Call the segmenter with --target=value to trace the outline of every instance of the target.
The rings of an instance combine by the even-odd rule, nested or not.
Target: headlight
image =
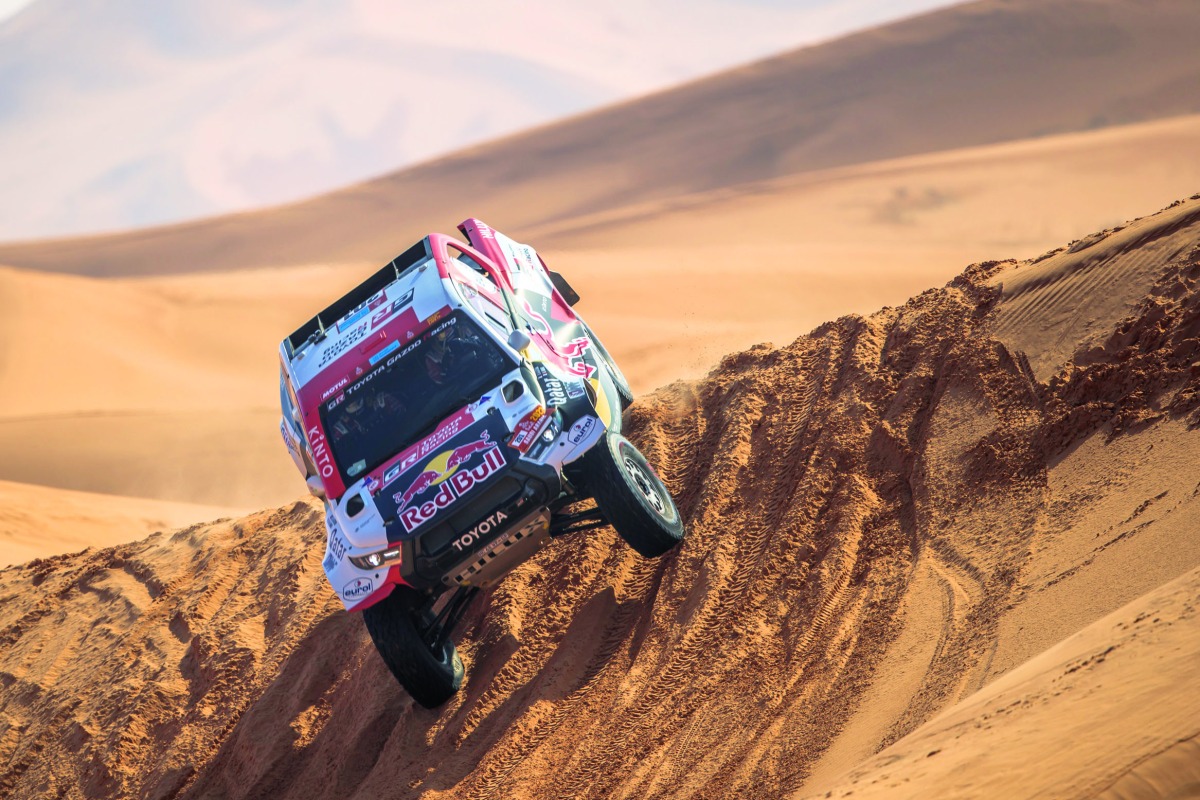
[[[392,562],[398,561],[401,556],[401,548],[397,546],[384,550],[371,553],[365,556],[352,556],[348,559],[357,567],[364,570],[369,570],[376,569]]]

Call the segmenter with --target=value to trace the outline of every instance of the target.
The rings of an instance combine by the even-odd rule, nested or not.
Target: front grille
[[[531,510],[546,502],[546,488],[539,480],[532,479],[523,482],[513,475],[506,475],[465,503],[446,520],[418,537],[414,543],[415,566],[418,573],[428,580],[438,580],[454,565],[460,563],[470,552],[453,546],[462,536],[499,511],[503,511],[507,518],[503,524],[494,525],[471,541],[469,550],[478,550],[494,540]]]
[[[515,501],[522,489],[522,483],[514,476],[504,476],[466,502],[460,501],[461,508],[457,509],[442,522],[420,536],[418,540],[419,552],[435,556],[450,548],[461,532],[471,527],[497,508]]]

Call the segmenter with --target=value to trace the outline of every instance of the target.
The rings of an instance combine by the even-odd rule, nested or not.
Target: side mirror
[[[319,499],[326,500],[326,494],[320,477],[315,475],[311,475],[305,480],[310,493]]]
[[[525,350],[532,342],[531,338],[524,330],[515,330],[510,333],[507,343],[510,347],[519,352]]]

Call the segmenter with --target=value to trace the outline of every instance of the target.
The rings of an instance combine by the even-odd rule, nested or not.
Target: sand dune
[[[354,285],[360,278],[351,270],[315,267],[282,274],[270,271],[155,281],[111,281],[0,269],[0,291],[13,300],[0,324],[0,387],[0,479],[79,490],[246,509],[288,502],[304,492],[303,484],[280,449],[276,349],[282,335],[327,299]]]
[[[319,263],[384,262],[395,253],[398,228],[422,233],[472,213],[521,236],[540,226],[637,202],[657,201],[820,169],[1200,113],[1200,56],[1194,43],[1200,35],[1200,20],[1190,0],[979,0],[793,52],[667,91],[493,142],[313,200],[274,209],[119,235],[0,246],[0,264],[100,275],[143,274]]]
[[[1200,781],[1200,695],[1195,691],[1196,657],[1200,650],[1200,631],[1194,602],[1200,594],[1200,570],[1193,570],[1103,618],[1032,659],[854,769],[830,791],[797,795],[834,798],[1005,797],[1185,798],[1194,796]],[[1053,731],[1061,746],[1049,746],[1047,731]]]
[[[690,196],[668,203],[639,203],[601,215],[577,218],[536,231],[532,238],[569,277],[586,300],[582,307],[639,389],[650,390],[670,378],[698,378],[723,354],[765,341],[783,344],[830,318],[899,304],[922,288],[949,280],[966,263],[1002,257],[1029,259],[1100,228],[1117,227],[1146,209],[1163,206],[1200,188],[1200,115],[1146,124],[873,163]]]
[[[964,264],[998,255],[1027,258],[1101,227],[1117,226],[1141,208],[1159,206],[1200,186],[1200,116],[861,165],[693,196],[669,203],[645,203],[548,227],[531,239],[584,295],[580,310],[604,339],[639,392],[649,391],[673,379],[702,377],[722,355],[765,341],[781,344],[831,318],[901,303],[916,291],[948,280]],[[0,479],[185,502],[244,507],[279,505],[304,492],[274,431],[276,350],[281,335],[378,266],[360,263],[108,280],[0,269],[0,291],[14,300],[0,326],[5,333],[0,372]]]
[[[101,494],[67,491],[39,486],[0,481],[0,567],[88,548],[101,548],[140,539],[151,533],[183,527],[199,520],[244,515],[246,510],[165,502]]]
[[[0,262],[30,269],[0,268],[0,295],[9,300],[0,327],[0,479],[78,490],[229,507],[279,506],[303,491],[274,433],[276,345],[283,334],[428,230],[449,230],[466,214],[477,214],[540,247],[583,293],[581,309],[641,392],[706,374],[721,356],[764,342],[784,344],[828,319],[900,304],[913,293],[948,280],[966,263],[1005,257],[1026,258],[1194,192],[1200,185],[1200,118],[1183,91],[1200,71],[1193,42],[1197,17],[1180,0],[1156,0],[1143,10],[1112,0],[983,0],[810,48],[650,97],[490,144],[306,203],[126,235],[0,247]],[[148,276],[99,280],[37,271]]]
[[[849,795],[964,796],[1011,776],[1011,786],[1068,798],[1127,794],[1138,781],[1169,794],[1190,785],[1195,719],[1190,673],[1200,653],[1195,614],[1198,496],[1190,467],[1200,444],[1200,396],[1193,367],[1200,352],[1200,200],[1193,200],[1039,262],[983,264],[897,308],[831,321],[782,349],[762,347],[727,357],[710,377],[663,388],[630,409],[630,430],[672,486],[692,532],[681,550],[657,562],[640,561],[608,530],[558,541],[490,594],[469,616],[459,644],[469,671],[463,693],[439,713],[420,710],[389,680],[357,619],[339,612],[319,573],[321,520],[310,502],[83,555],[50,558],[0,572],[0,792],[10,796],[369,797],[405,792],[424,797],[689,797]],[[1113,300],[1107,276],[1119,273],[1124,294]],[[1097,712],[1092,727],[1070,712]]]

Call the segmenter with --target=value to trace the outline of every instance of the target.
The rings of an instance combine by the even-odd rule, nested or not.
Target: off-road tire
[[[684,536],[684,527],[678,510],[668,490],[635,446],[622,436],[609,431],[582,459],[588,488],[600,510],[622,538],[643,557],[650,558],[661,556],[679,544]]]
[[[388,597],[366,609],[362,613],[365,625],[381,657],[396,679],[420,706],[431,709],[441,706],[457,692],[463,680],[464,668],[453,643],[448,640],[437,652],[423,640],[418,629],[418,622],[427,626],[433,617],[428,611],[422,613],[420,597],[417,593],[403,587],[396,587]]]
[[[626,377],[609,354],[603,344],[586,323],[582,323],[585,330],[592,342],[598,356],[607,368],[621,402],[621,408],[622,412],[634,402],[634,395]]]

